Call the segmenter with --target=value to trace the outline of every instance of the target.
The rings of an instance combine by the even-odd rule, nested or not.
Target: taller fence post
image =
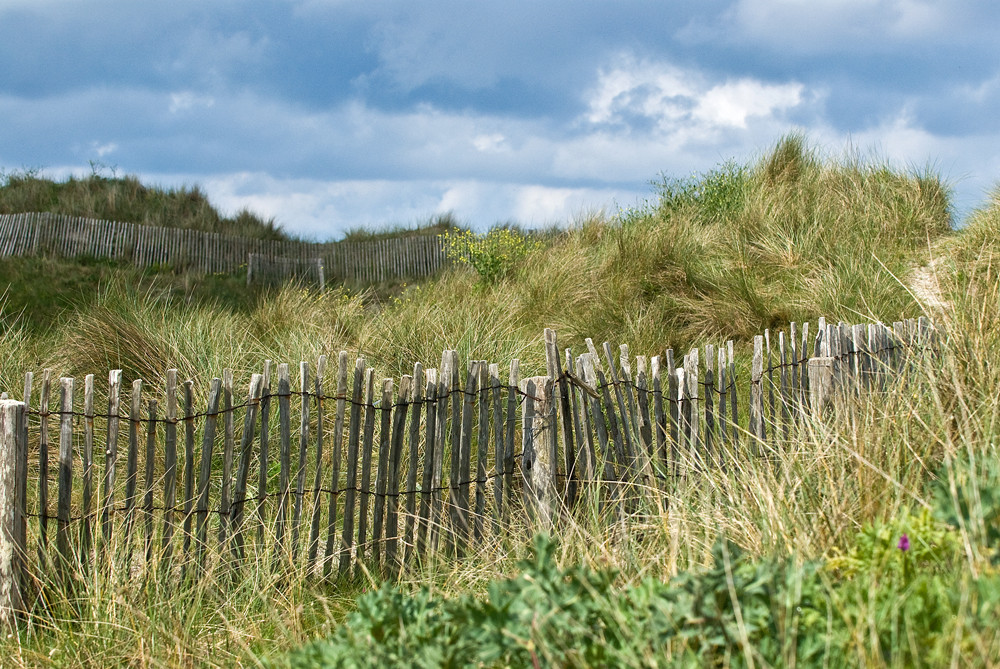
[[[19,559],[24,553],[24,547],[15,531],[15,509],[19,505],[15,493],[18,450],[27,447],[23,442],[26,411],[26,403],[10,400],[0,400],[0,624],[13,624],[15,615],[21,610],[20,586],[18,569]]]
[[[827,406],[832,402],[835,385],[835,360],[832,356],[825,357],[814,357],[809,359],[808,364],[810,405],[814,417],[819,418]]]
[[[530,377],[525,381],[524,430],[523,463],[522,469],[525,480],[525,491],[530,507],[535,511],[535,521],[543,531],[551,530],[558,501],[555,476],[556,470],[553,450],[550,445],[554,435],[555,425],[554,406],[552,394],[552,380],[547,376]]]

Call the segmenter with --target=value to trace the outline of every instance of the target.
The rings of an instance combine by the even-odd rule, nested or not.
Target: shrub
[[[745,559],[733,544],[716,544],[712,568],[682,574],[669,584],[651,578],[624,588],[616,586],[617,574],[611,570],[597,570],[581,565],[559,568],[554,560],[554,544],[546,537],[536,537],[534,557],[521,563],[522,575],[490,583],[485,599],[466,596],[450,599],[432,597],[425,587],[411,597],[392,584],[359,598],[357,609],[335,636],[306,646],[287,658],[291,667],[446,666],[645,666],[671,660],[683,666],[711,666],[728,661],[733,666],[749,665],[742,653],[752,652],[774,663],[791,654],[803,662],[821,657],[827,650],[827,603],[815,563],[797,566],[787,560],[755,562]]]
[[[484,283],[492,284],[510,276],[521,264],[526,257],[542,246],[541,242],[509,228],[494,228],[484,234],[477,234],[469,230],[448,231],[440,236],[444,243],[447,256],[454,261],[466,264],[474,268]]]

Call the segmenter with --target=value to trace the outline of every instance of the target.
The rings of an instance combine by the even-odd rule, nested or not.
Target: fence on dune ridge
[[[462,558],[471,544],[501,538],[519,516],[557,532],[566,515],[587,498],[620,513],[655,508],[676,483],[713,467],[725,468],[791,436],[805,414],[820,415],[838,389],[886,390],[913,348],[934,346],[933,329],[925,318],[886,325],[829,325],[821,318],[815,340],[806,324],[779,333],[775,347],[769,332],[755,338],[747,392],[738,393],[733,346],[695,348],[683,356],[631,357],[627,347],[596,346],[588,339],[586,354],[559,353],[555,331],[545,330],[546,373],[524,379],[516,359],[503,380],[498,365],[474,360],[462,366],[455,350],[445,350],[437,370],[415,364],[413,374],[378,382],[373,368],[340,352],[332,395],[327,393],[327,358],[321,355],[315,369],[300,362],[297,390],[288,365],[265,363],[261,374],[252,374],[245,401],[238,401],[231,371],[211,381],[204,411],[196,411],[193,381],[179,382],[176,370],[168,370],[162,390],[135,380],[124,398],[121,370],[109,372],[106,413],[97,411],[93,374],[84,379],[82,409],[75,379],[26,374],[23,401],[0,400],[0,619],[32,609],[36,591],[125,559],[122,579],[159,569],[185,569],[225,558],[235,564],[256,554],[280,557],[305,566],[315,577],[343,575],[361,567],[390,576],[417,560],[444,554]],[[50,521],[55,521],[55,546],[51,545]]]
[[[449,262],[441,241],[436,234],[351,242],[347,241],[322,243],[255,239],[189,229],[158,227],[46,213],[0,214],[0,257],[46,255],[69,257],[86,256],[132,263],[139,267],[163,265],[178,269],[207,273],[233,273],[247,266],[249,280],[256,265],[259,278],[287,278],[301,274],[306,269],[305,278],[313,280],[309,273],[318,260],[323,266],[325,278],[370,283],[435,275]]]

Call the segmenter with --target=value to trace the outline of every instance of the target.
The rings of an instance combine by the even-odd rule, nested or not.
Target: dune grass
[[[290,238],[273,219],[265,219],[245,209],[230,217],[220,215],[199,187],[165,188],[145,185],[135,176],[119,176],[113,169],[110,176],[96,166],[91,176],[80,178],[71,176],[62,182],[40,176],[36,169],[0,173],[0,214],[31,212],[46,212],[163,227],[187,228],[262,239],[286,239]]]
[[[433,281],[386,291],[333,290],[320,294],[295,286],[246,294],[237,301],[151,284],[136,293],[128,275],[114,270],[52,316],[52,328],[31,328],[4,309],[0,380],[16,397],[25,371],[49,365],[60,374],[104,374],[112,366],[156,384],[163,369],[176,366],[202,390],[226,366],[245,378],[266,359],[293,362],[343,350],[362,355],[386,377],[409,372],[416,360],[433,367],[444,348],[457,348],[461,357],[505,364],[517,357],[532,374],[544,369],[543,327],[556,328],[562,345],[582,351],[584,338],[628,344],[634,353],[649,354],[734,339],[742,351],[761,330],[817,318],[890,321],[922,313],[905,279],[915,268],[931,266],[947,307],[930,312],[941,336],[938,357],[918,357],[908,377],[880,394],[848,403],[833,421],[810,422],[760,458],[731,452],[728,466],[690,477],[668,492],[648,491],[646,512],[621,521],[588,504],[564,520],[555,543],[535,542],[527,525],[485,542],[463,561],[430,561],[383,584],[374,573],[336,584],[311,579],[299,568],[253,557],[235,578],[220,554],[208,579],[190,583],[99,577],[38,613],[0,648],[14,666],[258,666],[377,666],[397,662],[442,666],[442,658],[491,666],[874,666],[1000,666],[998,549],[1000,483],[998,461],[1000,318],[1000,199],[987,204],[963,230],[951,230],[947,189],[933,174],[900,171],[874,158],[822,156],[792,135],[750,165],[729,163],[690,179],[664,180],[647,206],[618,214],[585,216],[549,238],[510,275],[488,279],[459,266]],[[898,548],[903,533],[912,547]]]

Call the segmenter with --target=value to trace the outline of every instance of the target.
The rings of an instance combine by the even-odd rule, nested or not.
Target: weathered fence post
[[[526,378],[525,389],[526,400],[523,413],[524,438],[523,453],[524,463],[522,470],[525,480],[525,488],[526,496],[535,514],[535,520],[540,529],[547,530],[551,529],[557,502],[557,489],[555,477],[555,462],[550,444],[552,437],[551,430],[555,429],[552,396],[552,379],[547,376]]]
[[[832,401],[834,390],[834,358],[830,356],[810,358],[808,363],[809,375],[809,390],[810,404],[814,417],[820,417],[825,409]]]
[[[16,567],[20,562],[19,557],[24,554],[25,545],[19,545],[19,537],[15,529],[15,509],[19,502],[15,496],[17,451],[27,445],[17,443],[24,438],[24,425],[26,413],[26,403],[9,400],[0,400],[0,624],[13,624],[16,613],[21,609],[19,574]]]
[[[764,408],[763,378],[764,370],[763,362],[764,352],[764,337],[759,335],[754,337],[753,343],[754,347],[751,370],[751,396],[749,408],[749,433],[758,441],[753,446],[754,454],[760,455],[766,443],[766,434]]]

